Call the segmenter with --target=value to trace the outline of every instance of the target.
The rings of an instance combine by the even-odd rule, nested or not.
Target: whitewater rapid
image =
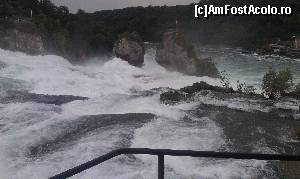
[[[61,105],[47,104],[32,102],[22,102],[0,103],[0,179],[19,179],[26,178],[35,179],[46,178],[83,163],[117,148],[124,147],[161,148],[216,151],[221,150],[228,142],[224,136],[222,128],[208,117],[199,117],[189,112],[198,106],[198,102],[182,103],[172,106],[161,104],[159,98],[159,91],[152,89],[168,87],[177,89],[201,81],[205,81],[213,85],[220,85],[220,81],[215,78],[187,76],[179,73],[167,71],[155,62],[155,50],[150,49],[145,56],[145,65],[141,68],[136,68],[117,58],[106,60],[91,61],[80,65],[74,65],[63,58],[51,55],[41,56],[31,56],[17,52],[6,51],[0,49],[0,60],[1,64],[0,75],[0,95],[5,96],[6,92],[12,90],[21,90],[36,94],[55,95],[69,95],[87,97],[87,100],[78,100]],[[186,157],[166,157],[166,178],[250,178],[256,175],[258,171],[266,170],[266,162],[248,161],[195,159]],[[156,178],[157,166],[156,158],[152,156],[122,156],[102,164],[74,177],[75,178]],[[155,114],[154,118],[147,121],[131,123],[129,119],[111,124],[103,115],[123,115],[126,114]],[[104,124],[86,116],[102,116],[98,119],[106,120]],[[69,133],[79,134],[78,138],[66,135]],[[61,136],[69,136],[71,141],[65,141]],[[32,152],[33,148],[42,149],[39,153]],[[151,91],[155,94],[149,95],[143,93]],[[93,121],[90,126],[84,126],[89,121]],[[118,120],[112,116],[108,116],[109,119]],[[93,123],[97,123],[98,127],[94,129]],[[57,147],[50,151],[46,148]]]

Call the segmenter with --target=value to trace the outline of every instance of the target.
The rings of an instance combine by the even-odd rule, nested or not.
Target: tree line
[[[169,7],[165,6],[132,7],[118,10],[107,10],[91,13],[87,13],[82,10],[78,10],[75,14],[70,13],[67,7],[63,6],[56,6],[49,0],[1,0],[0,5],[0,16],[2,19],[11,18],[30,18],[31,10],[33,14],[32,21],[37,25],[41,32],[46,43],[47,49],[61,55],[66,55],[76,57],[83,55],[91,56],[106,52],[111,52],[114,42],[118,37],[118,35],[124,32],[138,32],[142,37],[144,41],[153,42],[159,42],[163,32],[171,28],[175,28],[175,21],[179,21],[179,29],[184,32],[186,37],[193,42],[208,45],[219,45],[236,46],[251,50],[258,48],[271,39],[277,37],[288,40],[291,36],[300,34],[300,2],[297,0],[273,1],[265,0],[226,0],[222,1],[218,0],[209,0],[201,1],[200,4],[212,4],[218,6],[229,4],[233,6],[242,6],[252,4],[256,6],[265,6],[270,5],[279,7],[284,6],[289,6],[293,8],[293,16],[226,16],[224,17],[216,16],[209,19],[198,19],[194,18],[194,4]]]

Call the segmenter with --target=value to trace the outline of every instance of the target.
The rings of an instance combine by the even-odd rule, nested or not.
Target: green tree
[[[262,85],[262,89],[264,90],[264,94],[268,96],[269,96],[270,99],[280,98],[279,97],[287,92],[292,89],[293,85],[293,76],[291,70],[288,68],[285,69],[280,71],[276,71],[271,68],[270,69],[265,75],[264,74]]]

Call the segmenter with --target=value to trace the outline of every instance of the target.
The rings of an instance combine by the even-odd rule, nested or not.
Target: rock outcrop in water
[[[42,38],[41,34],[38,32],[37,28],[33,23],[28,20],[19,20],[21,19],[13,21],[14,20],[12,20],[6,24],[6,27],[0,29],[0,48],[1,48],[14,51],[19,51],[27,53],[33,55],[40,54],[44,52],[45,52],[44,44]]]
[[[143,65],[144,61],[145,50],[142,38],[136,33],[135,32],[131,33],[130,33],[127,32],[120,35],[118,40],[116,41],[114,45],[113,52],[117,57],[122,59],[126,61],[130,64],[139,67]]]
[[[171,89],[166,92],[165,92],[160,95],[160,99],[163,103],[167,103],[167,104],[172,103],[181,102],[179,101],[187,100],[194,95],[194,94],[204,90],[208,90],[222,93],[226,94],[227,93],[238,93],[231,88],[227,88],[215,86],[210,85],[204,82],[198,82],[200,83],[195,83],[191,86],[189,86],[176,90]]]
[[[189,75],[204,76],[217,77],[219,73],[213,62],[208,59],[201,59],[197,58],[196,54],[195,54],[193,46],[187,42],[182,34],[176,31],[171,31],[163,34],[163,36],[160,49],[158,49],[156,59],[157,62],[168,70],[181,72]]]
[[[86,97],[77,96],[63,95],[49,95],[37,94],[19,91],[7,91],[5,95],[1,96],[0,97],[0,103],[6,104],[9,103],[20,103],[31,102],[49,104],[60,105],[64,104],[77,100],[88,100],[88,98]]]

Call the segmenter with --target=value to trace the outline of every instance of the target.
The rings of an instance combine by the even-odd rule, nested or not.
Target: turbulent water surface
[[[249,85],[253,85],[260,89],[262,78],[263,76],[268,69],[271,68],[278,70],[281,70],[287,68],[291,69],[294,75],[294,83],[300,83],[300,59],[291,59],[291,58],[273,55],[260,56],[256,54],[244,53],[241,49],[223,48],[209,48],[199,47],[198,50],[200,56],[205,57],[211,57],[216,64],[219,70],[221,71],[225,70],[229,75],[230,81],[233,85],[238,81],[247,83]]]
[[[155,50],[149,49],[145,57],[145,66],[141,68],[136,68],[117,58],[93,61],[80,65],[73,65],[63,58],[55,56],[30,56],[20,53],[0,50],[0,178],[6,179],[37,178],[46,178],[99,156],[117,148],[126,147],[159,148],[223,151],[300,154],[299,144],[290,132],[293,126],[298,125],[298,101],[289,99],[274,104],[256,99],[249,99],[232,96],[224,96],[211,93],[200,94],[196,96],[194,102],[182,103],[172,106],[161,104],[159,100],[159,94],[166,87],[177,89],[199,81],[205,81],[213,85],[220,85],[219,80],[207,77],[195,77],[167,71],[154,62]],[[185,157],[166,157],[166,178],[282,178],[282,168],[280,164],[271,162],[251,160],[242,161],[238,160],[224,160],[200,159]],[[76,178],[156,178],[157,174],[156,158],[152,156],[136,155],[128,155],[118,157],[103,164],[93,168],[74,177]],[[258,84],[263,73],[268,65],[280,63],[272,57],[266,61],[255,56],[227,53],[222,50],[215,51],[206,49],[204,55],[213,56],[220,70],[227,69],[235,79],[239,77],[251,84]],[[285,61],[281,63],[291,64],[299,78],[300,61]]]

